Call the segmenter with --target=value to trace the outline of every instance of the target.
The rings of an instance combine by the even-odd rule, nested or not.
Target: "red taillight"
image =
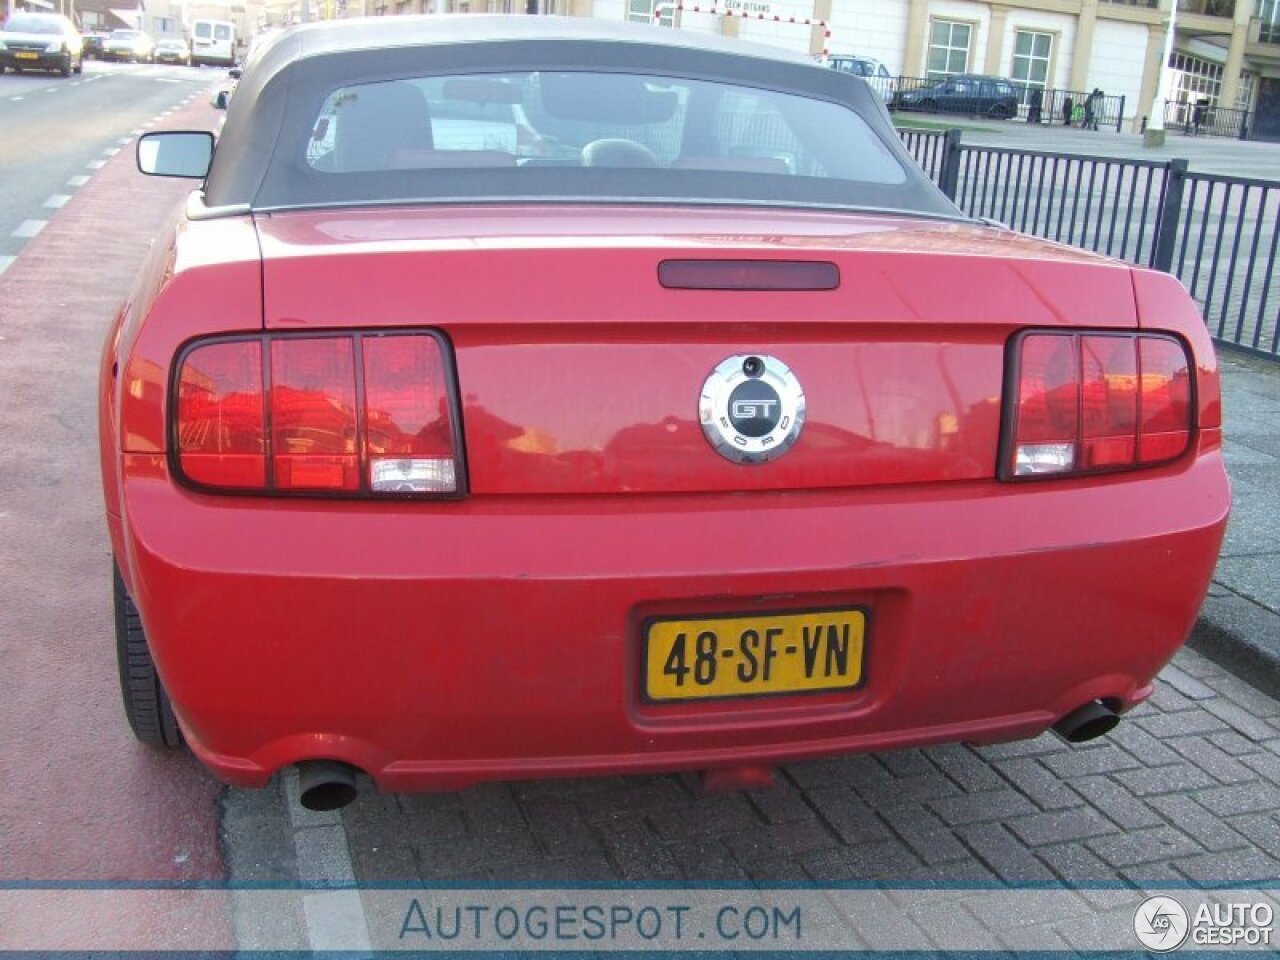
[[[358,490],[360,486],[356,418],[356,390],[353,340],[344,337],[323,339],[283,338],[270,343],[271,366],[270,399],[273,468],[276,488],[283,490]]]
[[[1184,351],[1173,341],[1140,337],[1140,393],[1141,423],[1138,458],[1141,463],[1157,462],[1178,456],[1186,448],[1190,435],[1192,411],[1190,368]]]
[[[182,475],[198,485],[225,489],[339,494],[457,494],[459,472],[451,394],[441,340],[431,333],[390,333],[328,336],[274,336],[207,342],[189,349],[182,359],[174,415],[177,458]]]
[[[1193,425],[1191,369],[1182,343],[1165,335],[1034,333],[1024,335],[1016,342],[1013,400],[1001,473],[1006,479],[1045,475],[1072,475],[1128,468],[1173,460],[1186,450]]]
[[[189,352],[178,379],[176,445],[183,473],[194,482],[211,486],[246,489],[260,488],[265,484],[266,472],[262,366],[262,345],[256,341],[234,341],[207,345]]]
[[[365,445],[371,488],[378,492],[451,492],[457,489],[451,406],[441,351],[433,338],[395,336],[364,338],[364,379],[366,387]]]

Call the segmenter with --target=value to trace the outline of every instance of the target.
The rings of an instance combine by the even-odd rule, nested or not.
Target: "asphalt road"
[[[0,74],[0,244],[0,273],[4,272],[25,245],[107,159],[197,90],[203,91],[221,72],[163,65],[113,64],[85,61],[83,74],[65,78],[53,73]]]
[[[105,333],[154,237],[191,188],[191,182],[145,178],[136,172],[126,139],[145,126],[212,129],[221,117],[205,102],[216,73],[178,69],[87,64],[87,80],[0,75],[0,248],[7,257],[0,280],[0,564],[5,586],[0,608],[0,884],[0,901],[15,884],[38,883],[55,890],[69,885],[217,882],[225,876],[218,834],[219,785],[187,757],[149,750],[131,738],[120,703],[112,628],[109,545],[103,515],[97,452],[97,368]],[[105,935],[160,927],[174,934],[174,946],[222,947],[229,941],[224,912],[216,908],[161,917],[114,904],[95,920]],[[13,912],[0,903],[0,952],[26,929],[43,935],[42,944],[79,945],[59,938],[66,912],[52,907]],[[44,206],[53,195],[70,196],[62,207]],[[19,229],[27,221],[44,224],[38,231]]]

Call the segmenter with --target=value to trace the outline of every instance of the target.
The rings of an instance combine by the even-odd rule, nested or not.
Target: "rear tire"
[[[169,699],[155,668],[138,610],[129,596],[117,567],[113,563],[113,589],[118,668],[124,708],[130,726],[136,738],[147,745],[168,748],[180,748],[184,741]]]
[[[920,107],[921,110],[927,112],[937,112],[937,104],[935,100],[930,99],[926,99],[921,102]]]
[[[1003,104],[997,104],[990,109],[989,114],[989,118],[997,120],[1004,120],[1009,118],[1010,114],[1009,108]]]

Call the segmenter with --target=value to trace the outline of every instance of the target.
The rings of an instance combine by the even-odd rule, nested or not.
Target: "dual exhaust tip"
[[[1068,742],[1079,743],[1095,739],[1108,733],[1118,725],[1120,719],[1117,713],[1101,701],[1096,700],[1085,704],[1069,713],[1053,726],[1053,730]]]
[[[312,760],[298,763],[300,804],[306,809],[319,812],[325,812],[339,810],[354,801],[357,795],[356,768],[343,762],[331,760]]]
[[[323,812],[339,810],[354,801],[357,795],[357,769],[348,764],[332,760],[311,760],[298,764],[300,803],[308,810]],[[1108,734],[1119,722],[1119,715],[1101,701],[1090,701],[1066,715],[1053,726],[1054,731],[1070,743],[1085,742]],[[713,792],[756,788],[771,785],[773,769],[753,766],[708,772],[704,786]]]

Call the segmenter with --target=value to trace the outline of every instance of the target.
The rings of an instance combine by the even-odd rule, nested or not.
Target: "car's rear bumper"
[[[959,740],[1001,740],[1033,735],[1082,703],[1102,697],[1123,710],[1146,696],[1152,678],[1188,635],[1214,566],[1230,500],[1220,453],[1214,448],[1189,462],[1131,477],[1012,486],[981,483],[817,493],[594,498],[482,499],[443,504],[349,503],[200,496],[173,486],[158,456],[125,457],[123,522],[113,531],[161,673],[194,750],[219,776],[240,785],[261,785],[279,766],[319,756],[349,761],[390,789],[454,788],[485,779],[714,767]],[[641,625],[646,617],[805,609],[856,604],[870,611],[864,685],[854,692],[654,707],[640,698]]]
[[[10,69],[35,69],[51,71],[61,71],[69,68],[73,61],[71,54],[67,53],[51,53],[39,52],[34,58],[20,57],[16,51],[0,51],[0,65]]]

